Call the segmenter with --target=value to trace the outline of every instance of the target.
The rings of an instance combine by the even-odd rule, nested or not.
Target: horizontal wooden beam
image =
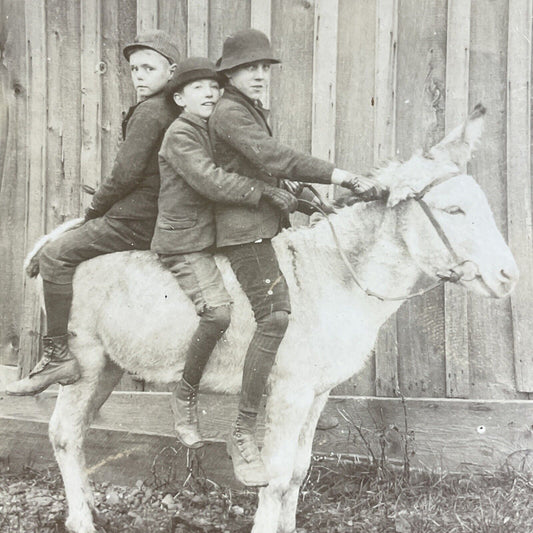
[[[494,471],[509,462],[513,464],[533,449],[533,402],[517,400],[492,401],[488,400],[401,399],[365,397],[331,397],[325,409],[340,419],[339,427],[328,431],[317,431],[314,446],[315,454],[349,454],[367,458],[373,455],[380,458],[382,442],[387,460],[394,464],[402,464],[406,456],[413,468],[447,472],[474,471]],[[167,450],[161,460],[164,468],[173,468],[176,474],[186,478],[185,452],[177,443],[172,433],[172,416],[168,405],[169,393],[115,392],[105,404],[90,430],[86,446],[88,465],[99,479],[111,476],[125,483],[149,476],[152,463],[162,449],[172,446],[178,453]],[[52,458],[50,445],[46,443],[46,424],[53,409],[56,396],[52,393],[30,398],[0,397],[0,460],[15,465],[24,464],[25,459],[48,466]],[[199,409],[202,431],[211,443],[202,453],[202,465],[209,478],[221,483],[233,483],[231,465],[226,457],[223,444],[236,412],[238,398],[221,395],[200,395]]]

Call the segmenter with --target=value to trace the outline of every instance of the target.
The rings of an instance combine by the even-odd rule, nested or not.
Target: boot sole
[[[198,441],[198,442],[191,445],[188,444],[183,441],[177,433],[176,432],[176,436],[178,440],[181,444],[187,448],[192,449],[198,449],[204,447],[206,443],[205,441]]]
[[[269,483],[266,480],[265,482],[251,483],[250,482],[246,483],[243,479],[236,474],[235,469],[233,469],[235,478],[243,485],[247,487],[256,488],[260,488],[267,487]],[[226,449],[227,455],[231,462],[233,463],[233,461],[230,449],[230,445],[229,441],[226,441]]]

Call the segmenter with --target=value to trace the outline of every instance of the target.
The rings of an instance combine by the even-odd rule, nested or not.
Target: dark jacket
[[[123,124],[123,132],[124,140],[117,153],[111,174],[100,186],[93,197],[92,206],[97,214],[119,219],[154,219],[157,215],[157,200],[159,189],[158,153],[165,131],[178,114],[178,108],[160,92],[130,108]]]
[[[215,166],[206,123],[203,119],[185,111],[169,128],[165,135],[159,154],[161,183],[158,206],[159,212],[151,248],[161,254],[186,253],[203,250],[215,243],[215,231],[214,202],[229,204],[235,203],[255,209],[259,202],[264,186],[262,182],[232,173]]]
[[[283,178],[316,183],[330,183],[334,165],[325,161],[294,150],[273,139],[264,109],[232,86],[227,86],[212,115],[209,120],[209,127],[216,163],[228,171],[255,178],[274,186],[279,186],[279,179]],[[255,209],[239,206],[216,205],[217,246],[222,246],[248,243],[263,238],[273,238],[280,230],[281,213],[263,199]]]

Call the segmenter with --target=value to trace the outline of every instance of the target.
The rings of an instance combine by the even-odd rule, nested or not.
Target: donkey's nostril
[[[513,278],[503,269],[500,270],[500,275],[503,280],[508,281],[509,281]]]

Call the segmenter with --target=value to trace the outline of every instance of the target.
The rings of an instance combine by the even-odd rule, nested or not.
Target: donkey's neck
[[[380,203],[368,203],[344,208],[336,215],[330,218],[342,248],[349,260],[358,280],[363,287],[385,297],[401,296],[409,293],[420,277],[421,273],[410,257],[406,246],[398,232],[396,221],[396,213]],[[336,246],[328,221],[324,220],[311,228],[305,228],[284,232],[277,240],[279,244],[278,249],[281,255],[288,252],[285,262],[286,268],[294,278],[296,285],[308,293],[320,292],[322,296],[327,297],[329,284],[337,284],[350,286],[357,298],[370,299],[373,303],[380,302],[375,298],[368,297],[355,283]],[[391,305],[389,301],[386,309],[399,307],[401,301]]]

